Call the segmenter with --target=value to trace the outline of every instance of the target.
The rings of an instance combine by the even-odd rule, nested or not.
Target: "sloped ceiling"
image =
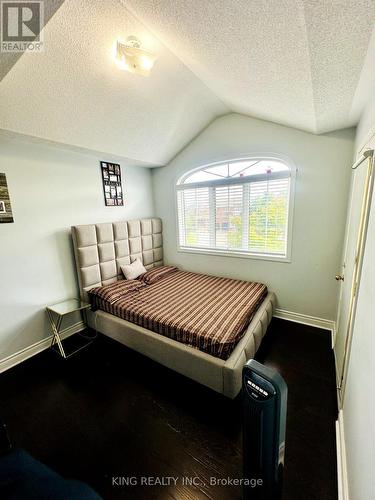
[[[123,4],[153,30],[156,34],[231,110],[317,133],[321,133],[356,125],[362,110],[358,109],[356,91],[360,79],[373,81],[373,68],[361,74],[375,20],[375,0],[211,0],[207,1],[187,0],[123,0]],[[366,95],[361,96],[365,101],[370,96]]]
[[[215,117],[234,111],[316,133],[321,133],[356,125],[375,88],[374,66],[375,52],[375,0],[105,0],[45,0],[50,19],[44,30],[45,50],[42,54],[25,53],[19,60],[0,53],[0,73],[12,68],[0,83],[0,128],[19,133],[115,155],[146,165],[164,165]],[[130,35],[138,36],[146,47],[156,52],[159,57],[149,79],[118,70],[113,61],[112,48],[117,38],[125,39]]]
[[[0,82],[4,77],[10,70],[17,61],[22,54],[22,52],[15,53],[11,52],[7,53],[1,53],[0,62]],[[46,0],[44,3],[44,20],[46,24],[55,13],[64,1],[65,0]]]
[[[0,128],[10,131],[106,153],[142,162],[147,165],[164,165],[215,117],[229,112],[225,105],[170,51],[140,22],[116,0],[65,0],[46,26],[44,32],[45,52],[38,54],[24,53],[5,77],[0,84]],[[113,60],[113,45],[119,37],[125,39],[130,35],[135,35],[150,49],[156,52],[158,59],[150,77],[146,78],[119,70]]]

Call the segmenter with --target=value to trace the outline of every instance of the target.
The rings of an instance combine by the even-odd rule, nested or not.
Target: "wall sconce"
[[[117,65],[120,69],[144,76],[149,76],[150,73],[156,59],[156,55],[150,51],[142,48],[139,40],[135,37],[128,37],[125,44],[117,40],[116,51],[116,55],[115,59]]]

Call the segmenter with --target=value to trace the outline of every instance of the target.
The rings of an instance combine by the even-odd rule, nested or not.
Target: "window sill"
[[[219,250],[209,249],[205,249],[199,248],[197,249],[189,247],[182,247],[178,246],[176,250],[180,253],[202,254],[205,255],[213,255],[225,257],[233,257],[250,259],[255,260],[262,260],[278,262],[287,263],[291,263],[291,259],[290,256],[280,256],[269,254],[259,254],[237,251],[239,252],[233,251]]]

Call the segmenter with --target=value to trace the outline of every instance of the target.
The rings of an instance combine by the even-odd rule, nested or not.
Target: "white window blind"
[[[231,253],[243,253],[272,256],[287,257],[288,221],[291,178],[290,170],[286,167],[275,172],[269,169],[262,173],[258,160],[256,175],[230,176],[228,164],[225,164],[228,174],[225,176],[216,174],[221,171],[215,166],[214,178],[209,178],[210,169],[205,169],[203,180],[199,180],[199,173],[195,172],[191,175],[192,183],[187,176],[177,187],[179,245],[183,249],[192,249],[213,250]]]

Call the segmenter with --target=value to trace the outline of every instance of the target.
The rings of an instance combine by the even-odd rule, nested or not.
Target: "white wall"
[[[156,214],[164,220],[164,246],[166,262],[177,264],[189,270],[264,282],[277,294],[280,308],[290,311],[332,320],[335,318],[337,302],[337,284],[333,278],[339,269],[342,249],[351,164],[353,155],[354,131],[350,129],[319,136],[237,114],[232,114],[217,119],[198,136],[167,166],[153,170],[153,177]],[[289,157],[298,168],[295,202],[293,233],[292,262],[288,263],[177,252],[175,201],[174,187],[177,178],[187,171],[205,163],[260,153],[273,153]]]
[[[373,381],[375,377],[375,338],[374,315],[375,293],[375,209],[374,192],[370,216],[358,300],[348,372],[343,410],[349,493],[350,500],[371,500],[375,498],[375,484],[374,480],[375,460],[375,429],[374,425],[375,405],[375,399],[373,387]],[[375,106],[372,106],[372,121],[369,112],[365,114],[357,135],[358,153],[361,146],[375,148],[375,136],[363,143],[363,139],[375,130]]]
[[[372,144],[373,148],[373,140],[372,138],[375,133],[375,98],[370,102],[368,103],[364,110],[357,128],[355,142],[355,148],[357,152],[364,147],[368,147]]]
[[[70,225],[123,220],[154,215],[151,175],[149,168],[128,166],[121,161],[126,207],[105,207],[104,202],[99,161],[104,159],[110,161],[111,157],[101,158],[50,145],[27,142],[23,139],[0,137],[0,172],[6,172],[15,223],[0,225],[0,361],[48,336],[50,332],[44,309],[45,305],[64,300],[77,295],[77,288],[70,234]]]

